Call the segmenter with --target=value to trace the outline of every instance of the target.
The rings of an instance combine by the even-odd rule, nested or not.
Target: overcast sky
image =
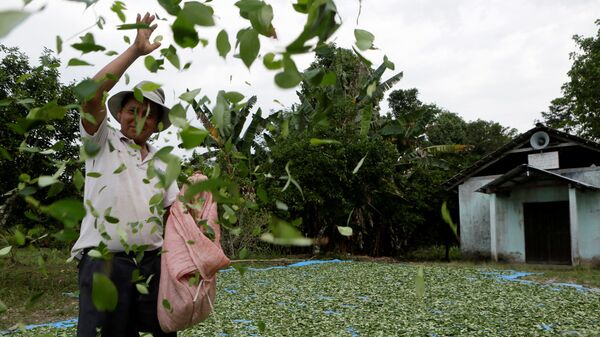
[[[568,54],[577,48],[571,37],[575,34],[587,36],[595,35],[598,27],[593,22],[600,17],[600,0],[362,0],[362,11],[357,23],[360,2],[356,0],[338,0],[337,4],[343,25],[333,39],[340,47],[350,48],[354,40],[353,29],[360,28],[373,32],[377,49],[364,54],[378,66],[385,54],[396,66],[396,71],[404,71],[404,79],[393,88],[418,88],[422,102],[436,104],[469,120],[481,119],[494,121],[524,131],[530,128],[552,99],[560,95],[560,87],[566,80],[571,64]],[[78,41],[77,36],[92,25],[101,14],[106,20],[106,29],[91,28],[97,43],[119,52],[127,47],[123,39],[124,32],[113,29],[119,22],[116,15],[108,9],[114,1],[103,0],[86,10],[84,3],[61,0],[35,0],[24,9],[35,12],[45,4],[47,8],[34,14],[0,42],[9,46],[16,46],[36,60],[45,46],[54,50],[57,34],[63,39],[65,47],[60,57],[65,65],[72,56],[92,62],[94,67],[73,67],[61,69],[63,83],[91,76],[111,59],[101,54],[82,56],[67,46]],[[213,44],[180,54],[181,62],[192,61],[193,65],[189,70],[179,72],[167,63],[165,71],[149,75],[140,59],[128,72],[133,84],[145,78],[163,84],[167,92],[168,104],[175,104],[177,95],[187,89],[202,88],[202,93],[214,98],[218,90],[236,90],[248,95],[258,95],[258,104],[265,112],[280,107],[276,101],[288,106],[297,100],[294,90],[278,90],[273,81],[274,73],[266,70],[258,60],[250,71],[230,54],[226,61],[219,57]],[[279,42],[260,37],[264,46],[263,53],[279,50],[300,33],[304,17],[294,12],[291,5],[295,1],[271,0],[275,13],[274,25],[280,38]],[[213,41],[220,29],[226,28],[231,38],[246,23],[240,20],[232,1],[220,0],[211,3],[218,18],[216,27],[201,30],[200,35]],[[127,0],[127,22],[133,22],[135,13],[146,10],[164,15],[163,9],[148,0]],[[172,35],[166,22],[160,22],[156,33],[163,36],[163,47],[172,43]],[[22,9],[23,0],[1,0],[0,10]],[[312,61],[312,55],[297,59],[300,69],[304,69]],[[126,89],[123,80],[114,90]],[[133,39],[133,31],[126,31]],[[392,76],[390,71],[384,78]]]

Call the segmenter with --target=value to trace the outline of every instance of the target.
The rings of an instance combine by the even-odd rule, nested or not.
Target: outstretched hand
[[[150,37],[153,32],[157,27],[157,24],[151,25],[155,18],[155,16],[151,15],[147,12],[142,19],[141,14],[137,14],[136,23],[141,24],[145,23],[149,25],[149,28],[141,28],[137,30],[137,35],[134,42],[134,46],[140,55],[146,55],[157,49],[161,45],[160,42],[150,43]]]

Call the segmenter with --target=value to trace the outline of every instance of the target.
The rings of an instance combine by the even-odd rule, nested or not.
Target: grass
[[[343,262],[292,268],[264,270],[249,270],[242,277],[236,270],[219,273],[219,287],[215,313],[204,322],[179,334],[179,336],[215,336],[221,334],[232,336],[431,336],[511,336],[541,336],[563,334],[586,336],[600,335],[600,290],[580,291],[570,288],[545,285],[550,280],[560,282],[581,280],[589,286],[599,287],[600,270],[582,267],[570,268],[563,267],[461,263],[407,263]],[[30,251],[18,252],[30,262],[19,264],[5,261],[8,273],[2,270],[0,282],[3,293],[0,297],[10,309],[0,316],[5,328],[20,320],[27,324],[37,321],[51,322],[76,316],[76,303],[67,297],[65,302],[61,293],[75,291],[75,265],[64,265],[64,253],[47,251],[48,279],[36,267],[35,253]],[[522,270],[545,273],[534,277],[542,283],[528,284],[500,281],[485,273],[492,271],[509,274],[507,269]],[[45,333],[49,336],[73,335],[74,329],[55,329],[39,328],[13,336],[38,336]],[[30,309],[25,309],[26,298],[32,293],[17,289],[26,284],[29,291],[47,291]],[[415,277],[419,266],[424,266],[425,291],[422,298],[415,292]]]
[[[77,299],[64,294],[73,294],[78,290],[77,281],[77,272],[75,263],[65,264],[68,254],[67,250],[23,248],[24,249],[13,249],[9,258],[0,258],[0,301],[4,302],[7,308],[6,312],[0,314],[0,330],[4,330],[19,323],[24,323],[28,324],[48,322],[49,319],[56,320],[75,317],[77,313]]]

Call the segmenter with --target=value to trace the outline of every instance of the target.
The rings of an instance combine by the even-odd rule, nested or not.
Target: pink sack
[[[205,199],[201,209],[188,212],[185,205],[178,198],[171,206],[165,229],[165,235],[161,260],[161,272],[157,307],[159,323],[164,332],[171,332],[185,329],[205,319],[212,310],[216,292],[216,274],[219,269],[226,268],[231,261],[225,256],[220,244],[221,233],[220,226],[216,222],[218,218],[217,205],[213,200],[212,194],[208,192],[203,192],[198,195],[196,200]],[[204,235],[197,222],[204,219],[214,232],[215,236],[214,242]],[[196,182],[207,179],[203,174],[195,173],[189,180]],[[185,186],[179,194],[185,194]],[[195,281],[189,279],[199,276]]]

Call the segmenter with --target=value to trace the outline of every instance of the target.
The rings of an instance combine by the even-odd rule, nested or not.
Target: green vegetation
[[[225,332],[232,336],[247,336],[253,333],[260,336],[376,336],[409,335],[467,336],[546,335],[563,334],[590,336],[600,334],[600,293],[596,290],[580,291],[567,287],[557,287],[546,283],[546,273],[554,273],[551,277],[570,274],[580,274],[595,280],[597,288],[600,270],[571,268],[564,274],[554,268],[519,266],[533,272],[545,272],[539,276],[540,283],[530,284],[498,280],[488,273],[498,272],[506,276],[512,272],[497,268],[512,266],[462,263],[442,264],[351,262],[343,262],[281,269],[249,270],[242,276],[236,271],[221,272],[215,313],[206,321],[180,334],[180,336],[214,336]],[[74,330],[40,328],[13,336],[38,336],[46,333],[50,336],[70,335]],[[424,269],[424,292],[421,300],[416,291],[416,276],[419,265]],[[69,315],[47,315],[45,322],[56,321]],[[57,290],[47,296],[56,298],[61,297]],[[35,308],[42,307],[47,301],[42,298]],[[19,282],[27,282],[22,275]],[[559,278],[554,282],[566,281]]]
[[[21,248],[11,250],[11,255],[0,258],[0,301],[4,303],[7,308],[5,312],[0,314],[0,331],[11,327],[20,322],[28,324],[42,323],[70,318],[77,316],[77,271],[75,263],[65,263],[69,255],[68,250]]]
[[[595,36],[585,37],[577,34],[573,37],[578,49],[570,54],[573,64],[568,73],[569,80],[561,86],[562,96],[552,100],[547,112],[542,112],[542,116],[549,127],[560,128],[568,132],[574,133],[589,139],[600,140],[600,99],[597,94],[600,89],[600,81],[598,75],[600,68],[600,28]],[[600,20],[596,20],[596,25],[600,27]]]

